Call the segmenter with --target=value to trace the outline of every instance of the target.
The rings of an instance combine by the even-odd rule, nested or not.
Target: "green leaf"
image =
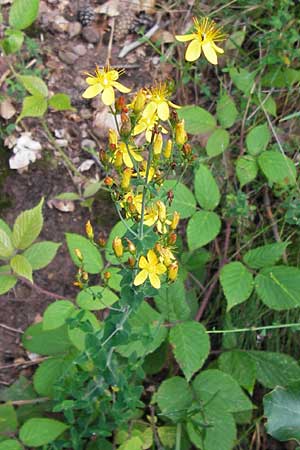
[[[38,15],[39,5],[39,0],[14,0],[9,12],[9,24],[10,26],[19,30],[22,30],[30,26],[36,19]]]
[[[236,174],[240,183],[242,187],[247,184],[254,180],[256,177],[258,172],[258,168],[257,163],[255,158],[249,155],[247,155],[238,158],[236,164]]]
[[[159,289],[158,294],[154,298],[155,304],[157,308],[163,315],[166,321],[171,322],[186,320],[190,317],[190,309],[186,300],[186,293],[184,285],[181,280],[177,280],[176,282],[172,284],[167,286],[163,286]]]
[[[51,397],[53,394],[54,385],[62,374],[64,370],[64,364],[65,360],[62,358],[52,358],[42,362],[38,367],[34,374],[33,381],[34,388],[40,396],[44,396]]]
[[[44,97],[40,96],[28,96],[23,99],[22,111],[17,121],[18,122],[22,119],[28,117],[42,117],[45,113],[47,109],[47,101]]]
[[[195,195],[198,202],[203,209],[210,210],[214,210],[218,205],[220,201],[220,192],[217,184],[211,172],[205,165],[201,164],[197,170],[195,176],[195,180],[194,184],[195,188]]]
[[[12,243],[11,238],[4,230],[0,228],[0,259],[6,259],[11,256],[14,250],[13,244]]]
[[[229,144],[230,138],[230,134],[225,130],[221,128],[218,128],[212,133],[208,139],[206,146],[206,150],[207,154],[209,157],[213,157],[223,153],[227,148]]]
[[[252,404],[235,379],[234,379],[229,375],[217,369],[210,369],[201,372],[193,381],[193,389],[198,400],[205,404],[207,404],[213,400],[214,404],[220,408],[220,410],[225,410],[231,413],[250,410],[252,409]]]
[[[220,280],[225,296],[227,300],[227,313],[233,307],[238,304],[242,303],[249,298],[252,292],[253,288],[253,276],[242,263],[238,262],[233,262],[223,266],[220,275]]]
[[[175,180],[166,180],[163,185],[160,191],[160,196],[164,202],[166,200],[168,191],[172,191],[174,195],[174,198],[170,206],[168,209],[170,213],[177,211],[180,215],[181,219],[187,218],[193,215],[196,209],[196,201],[194,196],[192,192],[182,183]]]
[[[71,348],[71,343],[68,337],[67,326],[63,326],[59,328],[52,330],[43,330],[43,323],[38,323],[28,327],[22,337],[22,342],[25,348],[31,352],[40,354],[41,355],[56,355],[67,351]]]
[[[83,194],[84,198],[90,197],[96,194],[103,185],[103,183],[102,182],[92,181],[90,182],[88,182],[85,186]]]
[[[142,450],[143,448],[143,441],[140,437],[136,436],[135,436],[131,438],[126,442],[122,444],[122,445],[118,447],[119,449],[120,450]]]
[[[97,331],[100,329],[101,325],[95,315],[89,311],[85,310],[87,311],[83,311],[84,314],[82,316],[82,311],[75,311],[71,317],[78,320],[80,316],[80,322],[83,327],[79,325],[75,328],[70,326],[68,329],[68,335],[70,340],[75,347],[82,352],[86,350],[85,344],[87,332],[86,330],[87,326],[90,331]]]
[[[236,120],[238,116],[238,111],[234,101],[229,95],[225,94],[219,98],[216,109],[217,117],[217,118],[220,124],[223,128],[228,128],[232,127]]]
[[[208,211],[198,211],[193,215],[189,221],[187,228],[187,235],[188,245],[190,250],[194,250],[203,246],[215,239],[215,237],[219,234],[221,227],[221,221],[219,217],[216,213]]]
[[[178,110],[178,114],[179,118],[185,120],[185,128],[188,133],[195,135],[210,134],[216,127],[216,121],[214,117],[210,113],[204,109],[198,106],[186,106]]]
[[[162,414],[170,419],[174,422],[180,422],[186,415],[186,413],[192,402],[192,395],[191,391],[187,382],[184,378],[176,376],[163,381],[155,395],[155,401],[157,402]]]
[[[171,426],[165,425],[167,426],[163,426],[157,427],[157,429],[158,435],[160,440],[163,445],[164,446],[171,449],[175,448],[176,436],[176,428],[175,426]]]
[[[269,114],[275,117],[277,116],[277,106],[276,102],[273,98],[272,96],[268,96],[268,97],[264,102],[264,99],[262,99],[262,102],[265,109]]]
[[[238,30],[229,35],[228,40],[226,40],[225,45],[225,51],[228,50],[234,50],[239,49],[242,45],[245,39],[246,35],[246,30]]]
[[[33,418],[26,421],[21,428],[19,436],[21,440],[26,446],[33,447],[39,447],[47,444],[53,441],[65,431],[70,427],[64,423],[53,419],[43,418]]]
[[[266,149],[270,141],[271,136],[270,134],[269,127],[267,123],[255,127],[246,135],[246,145],[248,153],[254,156],[258,155]]]
[[[77,267],[81,267],[82,263],[85,271],[91,274],[97,274],[102,270],[103,266],[103,261],[100,253],[96,246],[92,243],[86,238],[80,235],[73,233],[66,233],[66,237],[68,249],[72,260]],[[79,249],[83,257],[83,262],[80,261],[75,254],[75,249]]]
[[[275,266],[262,269],[255,279],[255,288],[258,295],[265,304],[270,308],[277,310],[284,310],[299,307],[300,305],[300,270],[294,267],[282,266]]]
[[[54,95],[49,99],[49,106],[59,111],[67,110],[71,110],[75,108],[72,108],[70,96],[66,94],[62,93],[59,93]]]
[[[21,48],[23,44],[24,38],[24,33],[18,30],[8,29],[5,32],[5,39],[3,39],[0,43],[6,55],[12,54],[18,52]]]
[[[173,351],[175,358],[179,364],[187,380],[189,382],[194,373],[200,369],[203,365],[208,356],[210,348],[210,341],[205,329],[200,323],[193,321],[187,321],[183,323],[175,325],[170,332],[169,340],[173,348]]]
[[[57,251],[61,244],[60,243],[56,243],[49,241],[45,241],[36,243],[25,250],[24,255],[27,259],[31,265],[33,270],[39,270],[47,266],[53,260],[56,255]]]
[[[0,295],[2,295],[4,294],[14,287],[17,282],[17,278],[15,276],[11,275],[4,275],[0,274]]]
[[[238,70],[236,68],[232,68],[229,70],[229,74],[232,80],[236,87],[246,95],[249,95],[252,88],[255,80],[256,72],[249,72],[246,70],[242,68]]]
[[[18,76],[18,80],[20,80],[23,85],[28,92],[33,96],[42,97],[47,97],[48,95],[48,90],[47,86],[44,81],[40,78],[35,76],[29,76],[26,75],[22,76]]]
[[[32,267],[28,260],[27,260],[25,256],[17,254],[10,261],[10,265],[14,273],[28,280],[32,283],[33,283],[32,274]]]
[[[71,315],[76,309],[74,305],[71,301],[65,300],[59,300],[50,304],[46,309],[43,316],[43,330],[53,330],[60,327],[65,324],[66,319],[71,316]]]
[[[235,422],[232,415],[223,409],[219,409],[213,403],[205,405],[203,412],[203,415],[199,413],[193,416],[187,423],[187,429],[188,435],[193,444],[199,449],[204,450],[232,450],[234,447],[234,442],[236,438],[236,429]]]
[[[9,404],[3,404],[1,405],[0,406],[0,435],[2,434],[6,434],[15,432],[17,429],[18,424],[16,412],[13,406]]]
[[[244,255],[243,260],[245,264],[254,269],[258,269],[275,264],[282,256],[285,250],[289,244],[288,242],[276,242],[278,243],[268,244],[250,250]]]
[[[222,371],[227,373],[233,377],[238,383],[241,386],[248,390],[250,394],[252,394],[256,378],[256,365],[247,352],[239,350],[234,350],[222,353],[218,360],[219,367]]]
[[[300,440],[300,382],[295,383],[285,388],[280,386],[276,387],[273,391],[264,396],[264,414],[267,418],[267,426],[266,424],[267,431],[271,436],[280,441],[297,440],[298,444]]]
[[[12,238],[12,232],[9,226],[4,220],[0,219],[0,230],[2,230],[8,235],[11,240]]]
[[[112,305],[119,300],[118,296],[113,292],[109,288],[100,286],[92,286],[79,292],[77,296],[76,303],[77,301],[78,306],[85,310],[100,310],[105,309]]]
[[[81,198],[77,193],[69,192],[65,192],[55,196],[55,199],[68,200],[80,200]]]
[[[23,250],[30,246],[34,240],[38,237],[42,229],[43,225],[43,218],[42,214],[43,198],[38,205],[33,209],[22,212],[17,218],[14,225],[13,230],[13,243],[16,248]]]
[[[10,439],[11,440],[6,440],[1,442],[0,445],[0,450],[22,450],[22,448],[18,441]]]
[[[261,154],[258,159],[258,163],[262,171],[270,183],[277,183],[285,185],[294,185],[296,182],[296,169],[294,164],[292,160],[286,157],[278,151],[273,150],[269,150]]]
[[[253,351],[248,351],[247,354],[252,358],[256,365],[257,380],[266,388],[273,388],[278,385],[285,386],[300,379],[300,366],[291,356],[277,352]]]

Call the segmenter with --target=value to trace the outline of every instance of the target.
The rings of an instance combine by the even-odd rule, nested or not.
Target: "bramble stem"
[[[223,334],[236,333],[240,333],[250,331],[259,331],[276,329],[280,329],[296,327],[300,327],[300,323],[288,323],[290,324],[271,325],[267,326],[255,327],[241,328],[225,330],[214,330],[206,331],[208,335],[209,334]]]

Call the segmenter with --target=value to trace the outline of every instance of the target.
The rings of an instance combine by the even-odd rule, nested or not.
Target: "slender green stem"
[[[44,118],[43,120],[42,118],[41,122],[44,130],[50,142],[58,152],[66,164],[73,173],[74,174],[82,179],[85,178],[78,170],[67,155],[65,153],[62,149],[56,142]]]
[[[117,203],[116,202],[115,206],[118,214],[121,221],[129,232],[136,237],[138,237],[137,233],[133,230],[132,229],[127,223],[125,219],[124,219],[122,215],[119,207]]]
[[[143,240],[144,221],[145,209],[146,201],[146,197],[148,185],[148,181],[151,163],[152,161],[153,151],[153,136],[152,134],[152,139],[148,149],[148,155],[146,171],[145,178],[145,183],[143,187],[142,199],[141,216],[139,231],[139,240]]]
[[[180,450],[181,448],[181,440],[182,428],[182,424],[180,422],[177,424],[176,431],[176,445],[175,450]]]
[[[223,330],[211,330],[207,331],[207,334],[220,334],[239,333],[251,331],[259,331],[277,329],[289,328],[296,327],[300,327],[300,323],[288,323],[290,324],[271,325],[267,326],[255,327],[239,328],[235,329]]]

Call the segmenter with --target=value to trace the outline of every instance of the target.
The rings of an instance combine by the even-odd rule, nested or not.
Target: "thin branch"
[[[6,325],[1,323],[0,322],[0,327],[6,330],[11,331],[15,333],[19,333],[22,334],[25,332],[20,329],[17,329]]]

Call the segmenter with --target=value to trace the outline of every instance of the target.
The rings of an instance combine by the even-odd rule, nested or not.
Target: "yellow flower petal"
[[[156,272],[159,276],[160,275],[166,272],[166,268],[164,264],[159,263],[156,268]]]
[[[199,40],[197,39],[193,39],[195,40],[191,41],[187,48],[185,55],[185,58],[186,60],[191,62],[196,60],[200,57],[201,53],[201,44]]]
[[[139,260],[139,267],[142,269],[146,269],[148,267],[148,263],[145,257],[143,256],[141,256]]]
[[[173,107],[171,108],[179,109],[182,107],[178,105],[177,105],[170,101],[168,101],[169,106]]]
[[[96,96],[102,92],[103,90],[102,86],[99,84],[95,84],[91,86],[90,86],[86,89],[82,95],[83,98],[88,98],[86,99],[92,98]]]
[[[161,287],[161,283],[159,278],[156,274],[150,273],[149,274],[149,279],[151,284],[154,288],[159,289]]]
[[[153,116],[156,112],[157,108],[157,104],[154,102],[150,102],[145,108],[143,112],[142,117],[146,118],[150,120],[151,120]]]
[[[196,35],[194,34],[188,34],[184,35],[177,35],[175,36],[176,40],[180,42],[184,42],[189,41],[195,38]]]
[[[168,120],[170,114],[169,107],[168,103],[166,101],[162,101],[164,102],[159,103],[157,107],[157,114],[160,119],[164,121]]]
[[[122,93],[128,93],[132,90],[129,88],[128,88],[120,83],[115,81],[112,84],[116,89]]]
[[[129,148],[129,152],[134,159],[139,162],[143,161],[143,157],[139,154],[133,150]]]
[[[90,77],[87,77],[85,81],[86,81],[86,83],[90,85],[95,85],[93,84],[99,83],[99,82],[96,77],[92,76],[88,76]]]
[[[218,61],[217,60],[217,55],[216,51],[213,46],[211,42],[207,42],[202,45],[203,50],[204,54],[208,61],[212,64],[217,65]]]
[[[147,254],[147,257],[150,265],[157,265],[158,263],[158,259],[154,251],[153,250],[149,250]]]
[[[147,127],[146,123],[142,121],[139,121],[135,127],[133,131],[133,136],[134,136],[143,132]]]
[[[152,131],[153,130],[147,129],[145,134],[147,142],[151,142],[152,138]]]
[[[133,164],[131,159],[128,153],[126,152],[124,152],[123,155],[123,160],[125,165],[129,168],[133,168]]]
[[[114,104],[115,100],[115,96],[113,88],[110,86],[103,90],[102,96],[102,100],[105,105],[109,106],[113,104]]]
[[[219,54],[223,54],[224,52],[224,50],[216,45],[213,41],[212,44],[212,45],[216,52],[221,53]]]
[[[148,276],[148,272],[144,269],[138,273],[134,280],[133,284],[136,286],[138,286],[144,283],[146,280]]]

